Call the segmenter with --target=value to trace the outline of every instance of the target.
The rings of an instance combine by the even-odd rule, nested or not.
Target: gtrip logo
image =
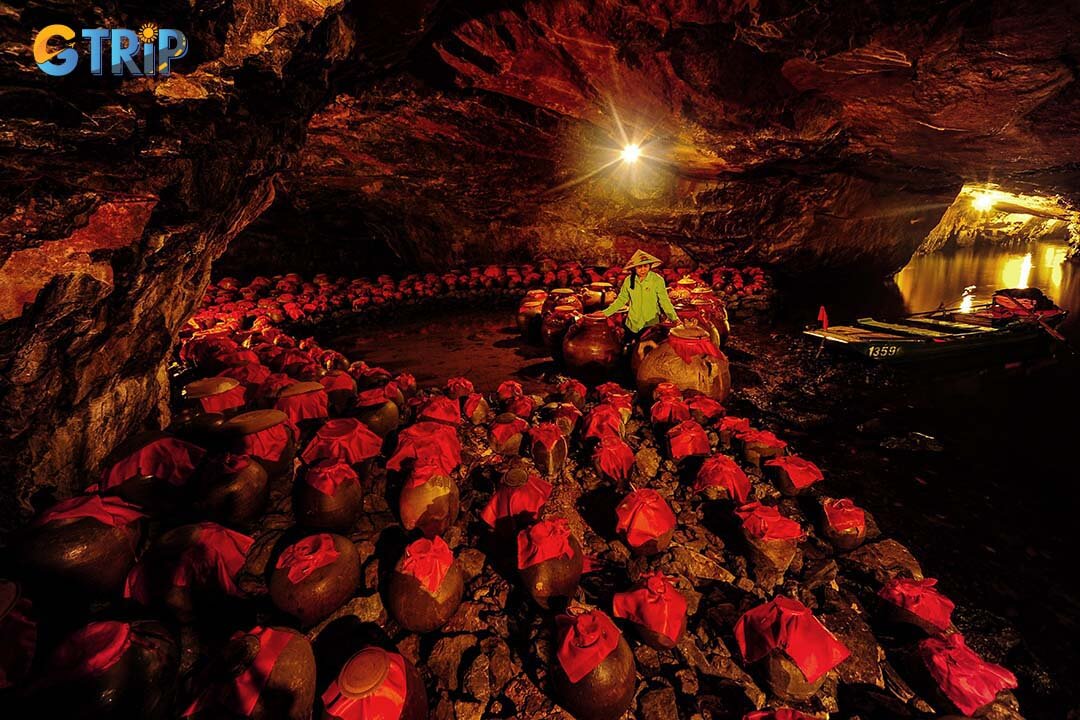
[[[119,77],[124,75],[139,76],[166,76],[170,74],[172,61],[184,57],[188,49],[188,42],[184,33],[178,30],[158,27],[150,22],[141,26],[139,30],[98,28],[81,29],[81,39],[88,42],[90,73],[99,76],[105,74],[105,61],[108,60],[109,74]],[[42,71],[51,76],[65,76],[74,71],[79,64],[80,52],[75,46],[77,34],[70,26],[54,23],[42,29],[36,36],[33,44],[34,60]]]

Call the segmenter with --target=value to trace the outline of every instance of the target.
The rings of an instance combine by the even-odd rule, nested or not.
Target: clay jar
[[[98,596],[119,596],[128,572],[134,564],[142,527],[141,512],[117,499],[89,497],[84,502],[112,504],[117,503],[129,509],[132,516],[128,522],[117,519],[113,525],[92,517],[69,516],[40,522],[51,514],[71,505],[75,500],[64,502],[43,514],[37,521],[15,535],[12,544],[12,556],[34,580],[63,589],[64,593],[85,592]]]
[[[213,408],[213,412],[234,413],[243,407],[243,391],[235,392],[240,384],[238,380],[228,377],[212,377],[189,382],[183,388],[181,394],[186,407],[195,412],[204,412],[207,407]],[[231,399],[230,394],[239,395],[236,399]]]
[[[386,606],[390,613],[403,628],[412,632],[422,633],[431,632],[443,627],[456,612],[461,602],[464,588],[464,575],[458,562],[445,542],[439,536],[431,540],[419,539],[409,545],[391,573],[386,590]]]
[[[299,438],[285,413],[277,410],[264,409],[243,413],[227,420],[220,426],[227,445],[237,454],[249,454],[259,460],[271,477],[282,477],[291,472]]]
[[[622,334],[607,317],[600,312],[586,314],[566,330],[562,343],[562,353],[565,365],[570,374],[591,382],[600,382],[608,379],[617,368],[622,352]]]
[[[668,339],[660,343],[649,340],[640,341],[636,350],[640,362],[636,374],[637,386],[642,398],[652,400],[652,391],[660,382],[671,382],[681,390],[694,390],[722,402],[731,389],[731,379],[727,358],[722,355],[715,357],[702,353],[696,353],[690,356],[690,362],[685,362],[672,346],[672,339],[693,343],[709,340],[707,332],[697,327],[678,326],[670,331]]]
[[[275,562],[269,585],[270,597],[276,608],[294,617],[305,627],[313,626],[334,612],[355,593],[360,581],[360,557],[353,542],[343,536],[324,533],[305,538],[285,548]]]
[[[568,453],[568,443],[559,426],[549,421],[529,430],[529,447],[531,456],[540,472],[547,477],[557,476],[561,471]]]
[[[253,521],[263,513],[269,496],[268,472],[256,459],[242,455],[225,455],[207,459],[193,480],[194,505],[206,518],[230,526],[243,526]]]
[[[519,305],[516,316],[516,324],[521,334],[527,341],[532,342],[539,340],[540,336],[540,325],[544,300],[526,300]]]
[[[250,711],[242,716],[254,720],[309,720],[314,702],[316,683],[316,664],[311,644],[303,635],[289,628],[257,628],[230,639],[219,655],[220,660],[210,671],[209,687],[189,716],[198,720],[232,720],[238,716],[234,709],[238,703],[236,685],[240,682],[262,683],[262,688]],[[266,671],[267,653],[276,654],[265,680],[257,674]],[[248,680],[245,675],[255,675]]]
[[[324,707],[322,720],[365,720],[394,717],[398,720],[428,720],[428,707],[425,687],[415,667],[401,655],[372,646],[359,651],[346,662],[336,679],[322,696]]]
[[[570,305],[558,305],[551,312],[544,315],[541,324],[541,338],[545,346],[556,360],[563,360],[562,345],[564,337],[571,326],[578,319],[580,310]]]
[[[33,704],[49,710],[47,716],[91,720],[141,718],[149,720],[171,717],[178,667],[178,650],[175,642],[163,625],[150,621],[133,623],[107,621],[90,623],[65,639],[53,654],[47,674],[32,700]]]
[[[499,454],[509,456],[518,455],[527,425],[523,420],[512,413],[503,413],[497,416],[492,426],[491,439],[492,449]]]
[[[575,623],[580,627],[591,622],[594,616],[603,616],[599,623],[606,628],[604,635],[591,630],[573,632],[566,638],[564,628],[557,635],[559,653],[552,663],[550,675],[555,699],[578,720],[617,720],[629,709],[636,691],[636,666],[633,651],[611,621],[599,611],[595,611],[576,617],[561,616],[557,621],[560,625]],[[593,669],[575,682],[569,676],[561,661],[562,653],[580,653],[586,656],[603,652],[595,646],[612,642],[611,632],[618,636],[614,646]]]
[[[223,413],[208,413],[194,410],[189,408],[181,410],[173,416],[171,424],[167,427],[166,432],[187,442],[209,449],[219,449],[214,446],[221,442],[221,425],[226,419]]]
[[[460,508],[460,496],[457,484],[450,476],[434,464],[417,465],[406,480],[399,499],[399,513],[403,527],[408,531],[419,530],[425,537],[430,538],[443,534],[453,525],[458,516]]]
[[[520,532],[517,537],[518,569],[524,586],[540,607],[548,609],[556,599],[571,599],[576,594],[583,568],[584,557],[579,541],[571,534],[565,519],[558,518],[539,522]]]
[[[354,527],[362,511],[362,500],[363,494],[358,474],[349,464],[337,459],[324,459],[307,468],[294,484],[293,497],[293,510],[297,523],[302,526],[339,532],[348,532]]]
[[[773,693],[780,699],[786,702],[796,703],[806,701],[815,695],[820,689],[825,679],[825,675],[810,683],[804,674],[794,662],[782,651],[774,648],[766,657],[763,662],[763,671],[767,682]]]
[[[377,435],[384,438],[400,426],[400,414],[398,405],[389,398],[384,388],[374,388],[361,392],[357,397],[357,406],[356,417]]]
[[[542,315],[546,316],[552,312],[557,306],[568,306],[580,313],[584,310],[580,299],[572,288],[555,288],[549,292],[542,307]]]
[[[331,414],[335,416],[342,416],[351,408],[356,396],[356,387],[355,382],[344,370],[334,369],[328,371],[320,381],[326,389]]]

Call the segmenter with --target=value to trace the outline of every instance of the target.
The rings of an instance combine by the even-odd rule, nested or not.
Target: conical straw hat
[[[628,270],[641,265],[659,265],[663,262],[658,258],[640,249],[639,248],[633,255],[623,269]]]

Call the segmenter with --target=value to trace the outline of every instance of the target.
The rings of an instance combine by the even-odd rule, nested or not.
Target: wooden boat
[[[990,303],[968,308],[938,309],[930,312],[913,314],[893,321],[883,321],[863,317],[851,325],[806,329],[804,334],[821,340],[825,344],[858,354],[875,361],[897,363],[955,358],[983,352],[1012,351],[1047,336],[1062,339],[1054,328],[1067,314],[1036,288],[996,290]]]

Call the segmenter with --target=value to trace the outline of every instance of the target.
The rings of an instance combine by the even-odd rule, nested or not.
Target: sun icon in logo
[[[138,31],[138,37],[141,42],[145,44],[148,44],[156,42],[158,38],[158,28],[156,24],[150,23],[146,23],[141,25]]]

